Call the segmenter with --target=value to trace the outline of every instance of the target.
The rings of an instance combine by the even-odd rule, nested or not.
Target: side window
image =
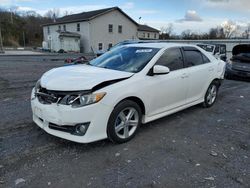
[[[220,52],[220,49],[218,45],[216,45],[214,53],[215,56],[215,54]]]
[[[47,33],[50,34],[50,27],[48,25],[47,29]]]
[[[110,24],[108,26],[109,33],[112,33],[113,31],[113,26],[114,25]]]
[[[221,54],[225,54],[226,52],[226,46],[222,45],[220,47]]]
[[[177,70],[183,68],[183,60],[181,52],[179,48],[173,48],[165,51],[164,54],[160,57],[156,63],[156,65],[162,65],[168,67],[170,70],[171,71]]]
[[[100,43],[98,45],[98,50],[103,50],[103,45],[104,44]]]
[[[77,23],[77,30],[79,33],[80,29],[80,23]]]
[[[112,43],[109,43],[108,46],[109,49],[112,48],[113,44],[112,46]]]
[[[187,67],[189,67],[203,64],[203,60],[202,55],[199,51],[195,50],[185,50],[184,52],[186,60]]]
[[[122,25],[119,25],[118,28],[118,33],[122,33]]]
[[[206,63],[210,63],[210,61],[206,55],[202,54],[203,62]]]

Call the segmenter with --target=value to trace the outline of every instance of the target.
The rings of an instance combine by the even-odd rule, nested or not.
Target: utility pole
[[[23,47],[25,47],[25,32],[23,30]]]
[[[2,35],[1,28],[1,24],[0,27],[0,53],[4,53],[3,46]]]

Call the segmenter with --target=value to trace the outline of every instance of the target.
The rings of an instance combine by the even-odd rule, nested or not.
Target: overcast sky
[[[140,22],[154,27],[158,29],[171,23],[173,24],[174,33],[178,34],[187,29],[197,32],[206,32],[209,28],[219,26],[224,22],[228,20],[231,20],[244,27],[248,23],[250,23],[250,0],[133,0],[129,1],[121,0],[68,0],[0,0],[0,7],[8,8],[14,6],[18,7],[19,10],[33,10],[42,15],[50,9],[56,8],[59,9],[62,14],[66,11],[76,13],[93,10],[110,7],[117,6],[119,7],[135,20],[138,22],[140,17],[142,17]]]

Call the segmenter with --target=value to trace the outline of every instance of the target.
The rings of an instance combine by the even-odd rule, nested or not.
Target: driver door
[[[171,71],[167,74],[148,76],[146,78],[147,87],[147,91],[146,91],[149,104],[148,116],[151,116],[165,112],[181,106],[185,104],[186,100],[187,90],[187,74],[184,68],[183,56],[180,48],[171,48],[166,50],[163,54],[157,61],[155,65],[160,65],[168,67]]]

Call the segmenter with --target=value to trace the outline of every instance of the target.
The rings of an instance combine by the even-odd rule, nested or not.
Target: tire
[[[140,107],[136,102],[129,100],[124,100],[115,106],[109,118],[107,128],[107,133],[108,137],[112,142],[117,143],[124,143],[130,140],[134,137],[138,130],[141,124],[142,114],[141,108]]]
[[[208,108],[212,106],[213,106],[213,105],[215,102],[217,98],[219,86],[219,83],[215,81],[213,81],[209,86],[207,90],[204,98],[203,107]]]

